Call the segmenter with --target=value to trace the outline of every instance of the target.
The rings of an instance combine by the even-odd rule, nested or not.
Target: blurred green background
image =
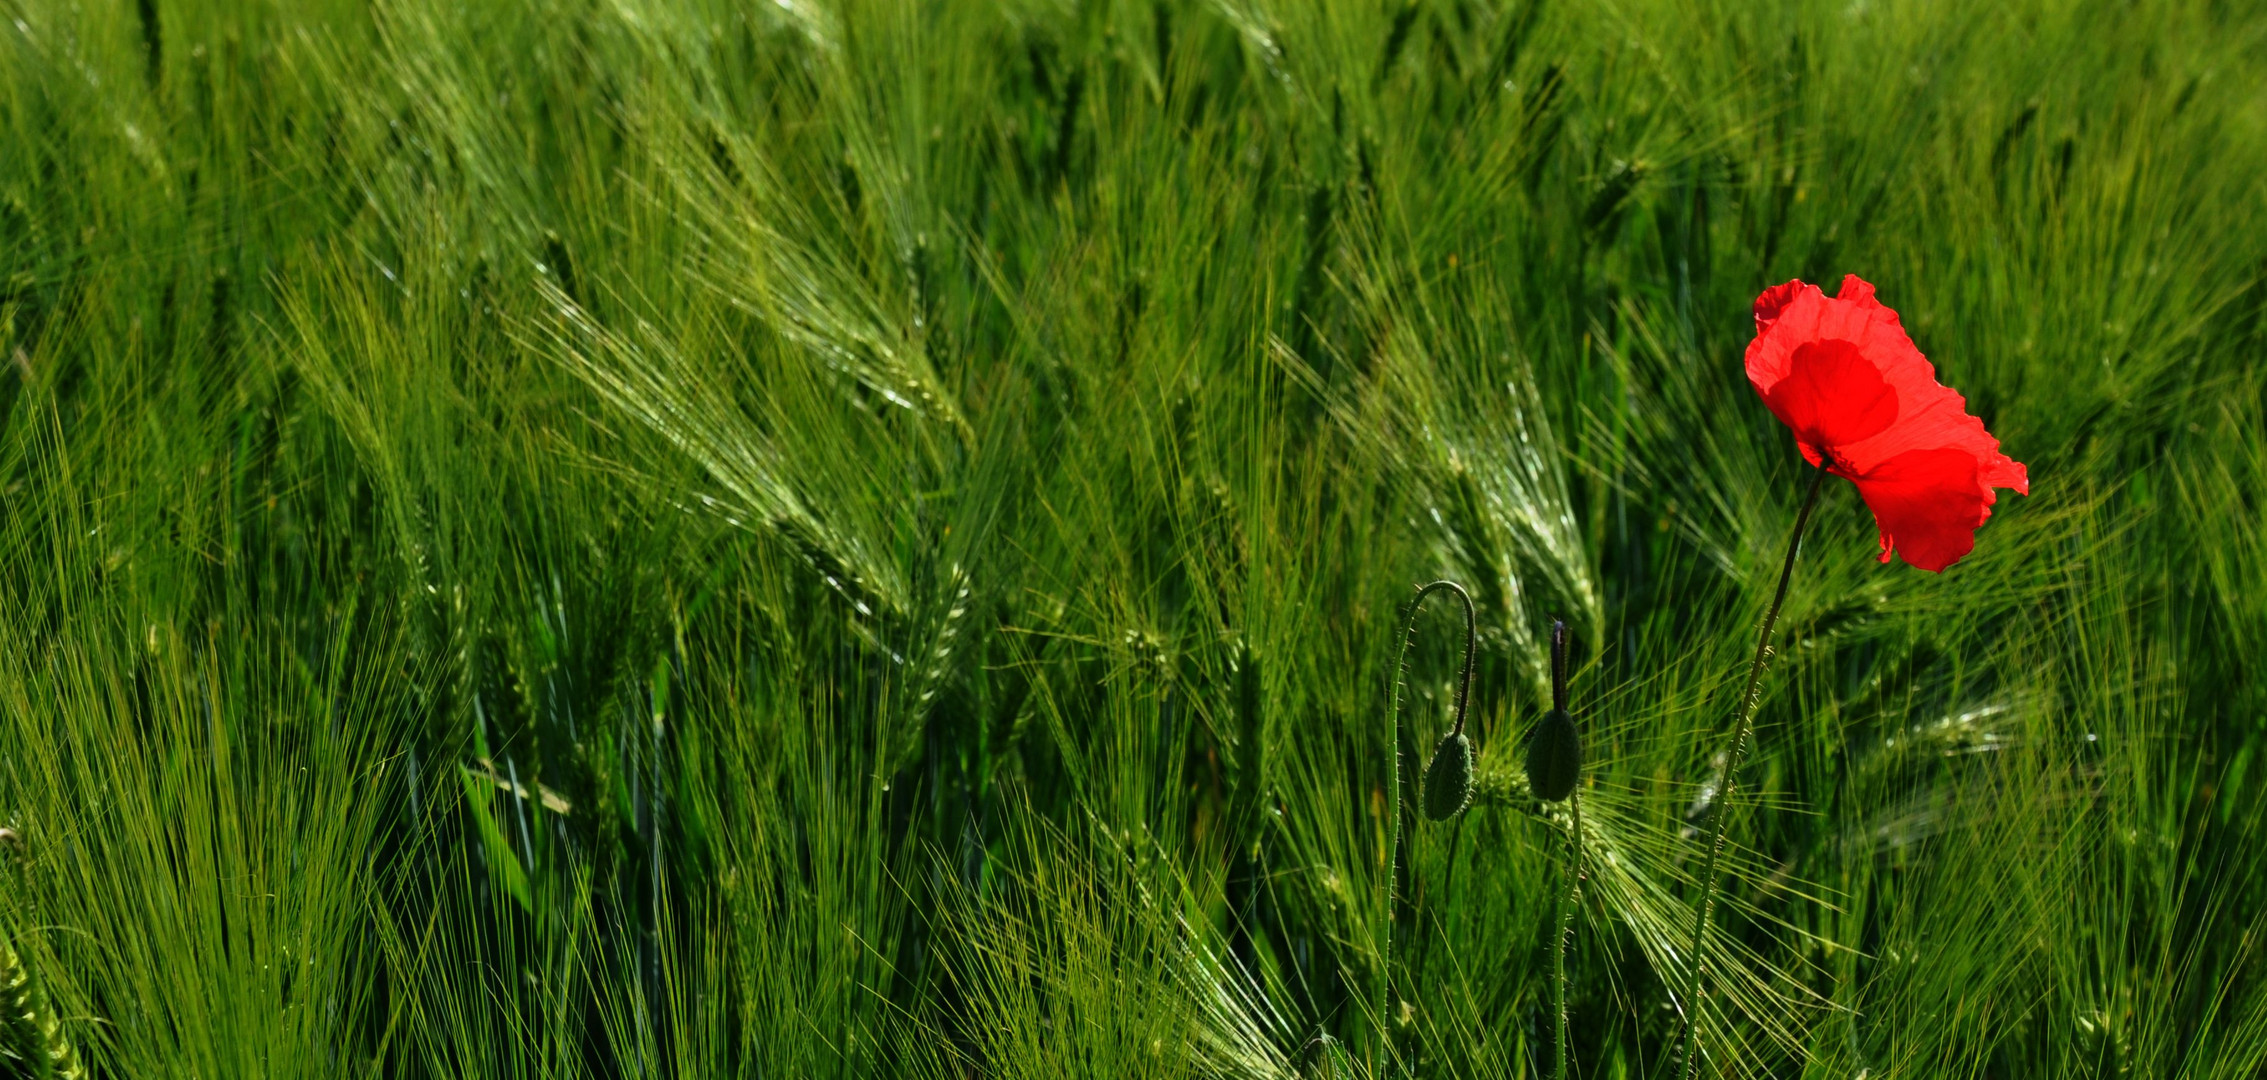
[[[1575,1076],[1672,1076],[1679,1008],[1696,1009],[1712,1076],[2253,1076],[2267,1067],[2266,690],[2252,667],[2267,642],[2267,9],[2233,0],[1098,2],[0,0],[0,826],[0,937],[8,946],[0,1074],[126,1077],[1177,1077],[1549,1075],[1553,920],[1567,821],[1525,793],[1518,742],[1547,705],[1548,620],[1572,627],[1588,870],[1567,964]],[[1683,995],[1693,883],[1739,683],[1801,493],[1800,458],[1741,375],[1752,297],[1770,283],[1863,274],[2031,476],[1947,575],[1877,564],[1873,521],[1847,483],[1829,484],[1794,582],[1741,787],[1706,998]],[[1414,584],[1446,576],[1472,590],[1482,631],[1472,717],[1481,796],[1455,823],[1409,822],[1397,884],[1384,889],[1397,617]],[[1434,604],[1419,622],[1399,749],[1413,772],[1445,726],[1462,618]]]

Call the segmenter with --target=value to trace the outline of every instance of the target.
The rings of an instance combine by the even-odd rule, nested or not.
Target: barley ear
[[[0,1057],[13,1057],[29,1066],[29,1075],[47,1080],[83,1080],[85,1071],[58,1018],[45,1009],[23,960],[8,941],[0,938]]]

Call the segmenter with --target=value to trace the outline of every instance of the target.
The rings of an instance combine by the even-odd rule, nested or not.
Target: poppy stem
[[[1790,536],[1774,598],[1762,624],[1746,683],[1738,705],[1738,720],[1711,815],[1710,840],[1702,874],[1703,890],[1695,914],[1689,959],[1689,973],[1682,1007],[1684,1068],[1680,1071],[1689,1080],[1698,1074],[1700,1055],[1698,1044],[1699,993],[1704,979],[1703,945],[1716,898],[1719,866],[1737,773],[1749,743],[1760,679],[1769,657],[1771,635],[1789,588],[1802,537],[1828,471],[1822,460],[1816,471]]]
[[[1377,944],[1381,973],[1373,989],[1372,1007],[1378,1030],[1371,1075],[1381,1075],[1385,1060],[1392,1058],[1391,1031],[1388,1009],[1391,1004],[1392,928],[1399,865],[1401,820],[1400,772],[1400,723],[1402,691],[1406,680],[1407,657],[1414,637],[1417,616],[1425,600],[1436,591],[1451,591],[1462,602],[1466,625],[1466,648],[1454,713],[1454,732],[1462,733],[1476,651],[1476,611],[1468,592],[1455,582],[1443,579],[1420,586],[1405,610],[1391,696],[1391,731],[1388,806],[1387,858],[1383,884],[1384,906],[1380,916]]]
[[[1579,884],[1582,876],[1583,848],[1580,808],[1580,785],[1567,799],[1573,821],[1568,835],[1569,861],[1565,869],[1566,878],[1558,906],[1557,930],[1554,942],[1554,1002],[1555,1024],[1553,1080],[1566,1080],[1569,1052],[1568,980],[1566,973],[1566,957],[1574,931],[1574,918],[1580,897]]]
[[[1556,936],[1554,940],[1553,1009],[1555,1018],[1553,1080],[1566,1080],[1569,1051],[1568,979],[1566,973],[1566,956],[1573,935],[1583,854],[1580,808],[1580,779],[1567,798],[1572,820],[1568,838],[1569,860],[1565,869],[1566,879],[1558,904]],[[1553,710],[1566,713],[1569,699],[1567,671],[1567,636],[1564,621],[1554,619],[1551,638],[1551,674]]]

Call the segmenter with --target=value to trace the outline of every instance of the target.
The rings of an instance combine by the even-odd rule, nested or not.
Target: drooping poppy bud
[[[1455,700],[1452,730],[1440,741],[1427,769],[1418,806],[1424,817],[1435,821],[1446,820],[1465,810],[1473,790],[1474,748],[1463,731],[1477,644],[1476,614],[1469,596],[1462,587],[1444,579],[1422,587],[1404,617],[1402,658],[1397,668],[1397,677],[1405,673],[1408,648],[1414,633],[1417,606],[1434,591],[1450,591],[1463,603],[1466,637],[1464,660]],[[1399,684],[1397,680],[1395,715],[1397,732],[1399,720]]]
[[[1566,708],[1568,697],[1566,666],[1566,630],[1563,621],[1554,619],[1552,639],[1552,677],[1553,707],[1538,724],[1527,745],[1525,766],[1531,789],[1538,798],[1553,802],[1564,800],[1573,793],[1579,780],[1582,763],[1581,738]]]
[[[1450,731],[1439,743],[1426,772],[1422,796],[1422,809],[1427,818],[1437,821],[1446,820],[1463,811],[1469,804],[1473,790],[1474,752],[1469,739],[1460,731]]]

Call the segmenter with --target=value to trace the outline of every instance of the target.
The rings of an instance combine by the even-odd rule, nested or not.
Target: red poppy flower
[[[1850,274],[1832,299],[1799,279],[1765,290],[1754,303],[1757,334],[1745,353],[1746,374],[1773,414],[1792,430],[1805,459],[1853,482],[1879,524],[1883,563],[1894,549],[1912,566],[1940,572],[1973,550],[1975,530],[1989,518],[1997,487],[2028,494],[2026,467],[1999,452],[1999,443],[1967,409],[1963,396],[1937,382],[1933,367],[1906,335],[1895,312],[1878,302],[1872,285]]]

